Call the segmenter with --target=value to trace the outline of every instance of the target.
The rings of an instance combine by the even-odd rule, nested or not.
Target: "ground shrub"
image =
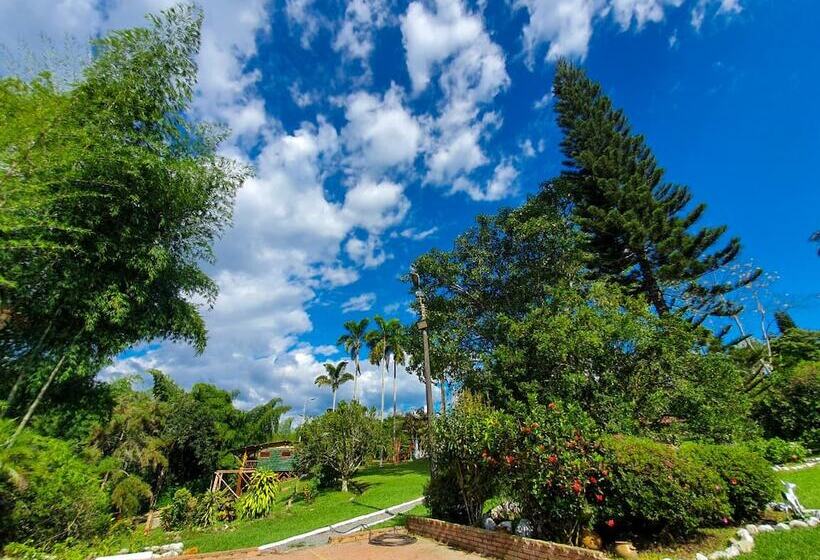
[[[576,405],[554,402],[546,406],[531,404],[529,412],[525,414],[499,460],[509,496],[522,507],[522,516],[532,521],[539,536],[564,542],[577,543],[581,531],[593,525],[597,510],[605,500],[601,485],[606,476],[600,447],[595,441],[594,420]]]
[[[731,510],[731,520],[736,523],[756,520],[765,509],[767,503],[774,499],[778,487],[776,479],[769,463],[761,456],[740,445],[716,445],[688,443],[682,446],[681,453],[700,461],[712,469],[720,476],[727,491]]]
[[[201,527],[205,527],[234,520],[234,505],[227,491],[209,491],[202,494],[198,499],[193,521],[195,525]]]
[[[487,406],[481,399],[468,393],[463,393],[454,408],[445,415],[438,418],[434,426],[434,473],[425,491],[426,504],[434,517],[454,522],[474,524],[479,521],[485,501],[497,492],[501,479],[499,475],[504,457],[504,450],[513,424],[508,416]]]
[[[602,440],[608,473],[601,483],[601,490],[605,497],[597,521],[598,528],[607,538],[626,537],[632,538],[677,539],[691,535],[697,528],[728,523],[731,510],[726,489],[717,473],[696,458],[679,453],[674,447],[642,438],[623,436],[608,436]]]
[[[174,494],[173,498],[168,506],[162,510],[162,522],[163,528],[167,531],[192,526],[194,523],[195,515],[198,506],[197,500],[187,488],[179,488]]]
[[[111,523],[109,500],[95,466],[77,456],[67,443],[24,430],[11,449],[0,449],[0,538],[0,544],[16,541],[35,541],[42,547],[65,538],[88,539],[103,532]],[[5,441],[15,428],[15,423],[0,419],[0,441]]]
[[[749,449],[762,456],[768,461],[775,464],[780,464],[803,461],[808,455],[808,451],[803,445],[798,442],[790,442],[777,437],[768,439],[751,441],[746,444]]]

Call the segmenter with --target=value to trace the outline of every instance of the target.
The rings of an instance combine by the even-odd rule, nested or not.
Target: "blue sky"
[[[196,115],[229,123],[235,132],[223,152],[256,165],[257,175],[238,195],[234,228],[219,242],[213,274],[222,288],[215,308],[205,313],[212,339],[204,355],[196,357],[189,348],[157,342],[127,352],[109,371],[141,371],[150,366],[165,369],[186,386],[201,379],[241,392],[238,403],[245,407],[278,395],[298,409],[309,396],[312,413],[328,405],[330,396],[311,384],[323,361],[342,357],[332,346],[345,320],[381,313],[409,321],[407,288],[397,280],[416,256],[432,247],[448,248],[477,215],[520,203],[560,169],[559,138],[552,111],[550,85],[556,58],[565,55],[583,64],[646,137],[671,180],[690,185],[696,200],[709,204],[703,224],[724,224],[743,241],[742,262],[753,262],[777,277],[757,292],[770,305],[788,305],[800,325],[820,329],[820,259],[807,237],[820,227],[820,187],[814,170],[820,154],[820,109],[816,101],[820,80],[820,37],[816,32],[820,6],[809,0],[525,0],[503,2],[352,0],[346,3],[320,0],[249,1],[206,0]],[[0,43],[37,51],[42,37],[82,39],[118,27],[140,24],[143,12],[171,4],[168,0],[35,2],[14,0],[0,4]],[[402,408],[421,406],[424,391],[413,377],[401,375],[400,390]],[[379,372],[369,366],[364,381],[368,405],[378,403]],[[744,317],[752,329],[756,316]]]

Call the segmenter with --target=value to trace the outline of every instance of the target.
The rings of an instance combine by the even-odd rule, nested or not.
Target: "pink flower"
[[[614,528],[616,524],[615,520],[613,519],[608,519],[606,522],[607,527],[612,528]]]
[[[582,487],[580,481],[577,479],[575,479],[571,487],[573,491],[577,494],[578,494],[582,491]]]

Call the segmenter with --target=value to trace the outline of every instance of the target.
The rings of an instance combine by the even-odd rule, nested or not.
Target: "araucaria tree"
[[[319,375],[315,380],[316,386],[327,386],[331,388],[333,396],[332,410],[336,411],[336,397],[337,391],[341,385],[354,379],[353,375],[345,371],[348,361],[341,361],[336,364],[328,363],[323,364],[327,374]]]
[[[160,337],[189,342],[200,352],[206,344],[206,330],[196,301],[213,302],[218,288],[200,266],[213,259],[212,242],[230,222],[235,192],[249,174],[249,169],[216,154],[225,130],[192,120],[190,108],[195,87],[202,12],[193,6],[178,6],[149,19],[150,26],[113,32],[95,43],[95,58],[76,85],[61,91],[46,76],[28,84],[14,78],[0,79],[0,172],[3,184],[0,206],[9,190],[19,200],[28,192],[37,206],[14,203],[10,211],[24,214],[0,221],[13,227],[0,229],[0,256],[0,309],[5,317],[0,328],[3,381],[19,389],[10,410],[22,414],[21,428],[29,419],[54,379],[68,375],[94,375],[101,364],[134,343]],[[27,227],[32,211],[43,217]]]
[[[668,182],[643,136],[634,133],[623,111],[615,108],[598,83],[590,80],[582,69],[562,60],[557,66],[553,89],[558,124],[565,135],[560,145],[565,158],[565,169],[554,183],[555,188],[567,194],[572,204],[573,219],[589,237],[593,270],[617,281],[634,293],[642,293],[661,316],[676,310],[698,323],[710,315],[727,316],[736,311],[723,295],[753,280],[759,271],[734,282],[712,281],[711,274],[734,260],[740,250],[740,241],[734,237],[721,247],[715,246],[727,227],[707,227],[692,231],[693,227],[704,213],[705,204],[690,206],[692,195],[687,187]]]
[[[344,323],[345,333],[338,338],[337,345],[342,345],[348,353],[355,366],[353,397],[354,402],[358,400],[358,380],[361,375],[360,358],[360,354],[361,350],[365,344],[365,339],[369,320],[365,318],[358,321],[348,321]]]

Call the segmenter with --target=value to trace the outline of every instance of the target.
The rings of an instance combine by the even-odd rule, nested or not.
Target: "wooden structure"
[[[211,487],[212,492],[226,489],[236,498],[241,496],[243,489],[250,481],[252,475],[258,468],[276,472],[279,479],[291,478],[294,472],[295,457],[293,444],[289,441],[279,441],[247,446],[231,452],[236,458],[239,467],[235,469],[223,469],[215,471]]]

